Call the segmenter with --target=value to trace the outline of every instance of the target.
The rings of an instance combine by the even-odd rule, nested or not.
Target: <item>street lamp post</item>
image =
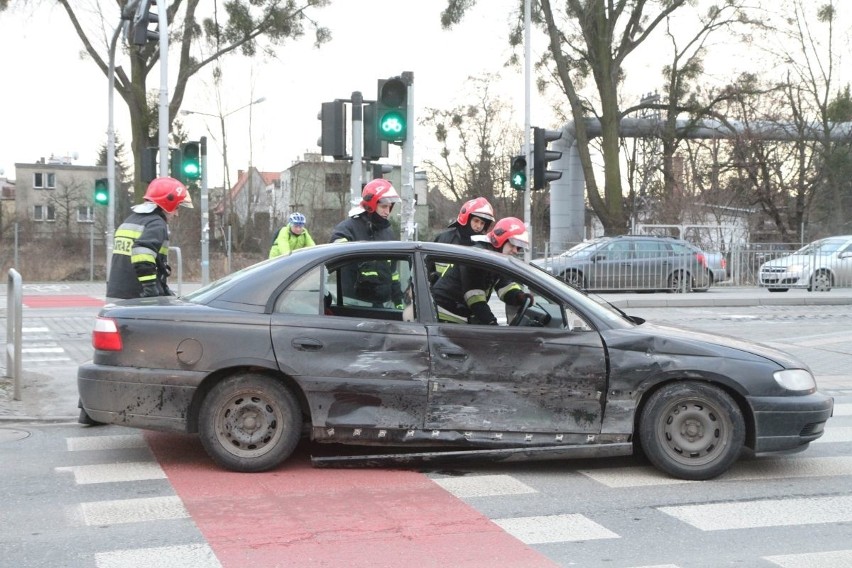
[[[230,210],[230,183],[228,167],[227,149],[225,123],[225,118],[239,111],[265,101],[265,97],[261,97],[226,113],[214,114],[191,110],[180,110],[181,115],[189,115],[193,114],[211,117],[219,119],[221,132],[222,142],[223,168],[224,213],[223,217],[227,226]],[[209,231],[209,225],[208,200],[203,198],[201,203],[202,231],[203,236],[205,231]],[[202,170],[206,185],[207,178],[206,155],[206,143],[205,145],[205,163]],[[204,269],[205,262],[209,264],[209,259],[202,258],[202,268]]]

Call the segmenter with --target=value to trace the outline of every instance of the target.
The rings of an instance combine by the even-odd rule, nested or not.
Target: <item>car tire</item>
[[[229,470],[241,472],[257,472],[266,471],[277,466],[290,456],[298,443],[301,434],[302,414],[298,401],[288,387],[272,377],[251,373],[242,373],[227,378],[215,385],[202,401],[199,418],[199,435],[203,446],[212,459],[220,466]]]
[[[813,275],[807,289],[808,291],[827,292],[831,290],[833,284],[832,280],[832,276],[827,270],[821,270]]]
[[[561,279],[568,284],[579,290],[585,290],[585,283],[583,275],[579,272],[574,270],[564,272],[561,276]]]
[[[658,469],[675,477],[690,480],[705,480],[714,478],[728,470],[739,456],[744,446],[745,434],[744,418],[740,409],[730,396],[718,387],[696,382],[668,383],[650,396],[641,413],[639,428],[640,443],[644,454]]]
[[[775,292],[786,292],[789,290],[786,288],[768,288],[768,291],[772,293]]]
[[[693,283],[691,275],[687,272],[681,271],[676,271],[669,276],[668,283],[668,290],[673,293],[687,293],[693,291]]]

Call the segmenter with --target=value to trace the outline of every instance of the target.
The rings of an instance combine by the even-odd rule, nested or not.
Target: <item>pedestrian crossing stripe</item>
[[[141,434],[132,434],[128,435],[112,435],[96,436],[74,437],[66,438],[66,444],[69,451],[113,450],[119,449],[148,448],[147,444]]]
[[[153,462],[130,462],[60,467],[54,468],[58,472],[67,472],[72,474],[76,483],[81,485],[103,483],[160,479],[165,479],[166,475],[158,463]]]
[[[817,567],[848,568],[852,567],[852,550],[839,550],[835,551],[771,556],[763,558],[783,568],[810,568]]]
[[[704,531],[730,530],[829,523],[852,523],[852,496],[833,496],[819,497],[772,499],[681,506],[659,507],[658,510]]]
[[[97,553],[95,557],[96,568],[126,568],[130,566],[144,566],[148,568],[171,568],[175,566],[183,566],[197,568],[221,568],[221,564],[208,544],[193,544],[174,546],[137,549],[128,549]]]
[[[179,497],[175,496],[115,500],[83,503],[78,505],[84,523],[88,526],[106,526],[121,524],[151,521],[159,521],[186,518],[190,516]]]
[[[527,545],[602,539],[620,538],[620,536],[580,514],[555,515],[494,519],[492,521],[508,533]]]
[[[439,485],[445,490],[459,498],[465,498],[491,496],[498,496],[537,493],[537,491],[509,475],[483,475],[479,476],[452,477],[448,478],[433,478],[432,481]]]

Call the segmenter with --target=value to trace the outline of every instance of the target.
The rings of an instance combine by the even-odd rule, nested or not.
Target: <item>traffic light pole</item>
[[[415,207],[414,182],[414,166],[413,162],[414,132],[413,72],[402,72],[402,78],[407,86],[407,133],[402,145],[401,182],[402,180],[402,217],[403,241],[410,241],[414,239],[415,225],[414,221]]]
[[[351,163],[350,200],[351,209],[355,207],[361,202],[361,192],[363,164],[362,165],[363,155],[363,97],[361,92],[357,91],[352,93],[351,97],[352,109],[352,159]]]
[[[168,144],[169,124],[168,83],[168,41],[167,2],[157,2],[159,23],[159,56],[160,78],[159,111],[159,154],[160,158],[159,173],[161,177],[167,177],[169,173],[168,159],[170,154]]]
[[[114,93],[115,71],[115,54],[118,38],[123,25],[119,25],[116,29],[111,40],[109,55],[108,84],[108,129],[107,160],[108,200],[105,239],[106,259],[105,270],[106,280],[110,279],[111,259],[113,251],[115,224],[115,142],[114,115]]]
[[[531,111],[530,97],[531,63],[530,29],[531,19],[531,0],[524,0],[525,51],[525,127],[524,154],[526,158],[526,188],[524,192],[524,219],[531,245],[524,252],[524,261],[529,263],[532,257],[533,235],[533,227],[531,221],[531,201],[532,163],[530,147]]]
[[[201,229],[201,274],[202,286],[209,284],[209,196],[207,168],[207,137],[203,135],[200,139],[201,181],[200,194]]]

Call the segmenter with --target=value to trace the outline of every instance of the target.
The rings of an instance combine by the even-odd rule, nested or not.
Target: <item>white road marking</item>
[[[852,427],[836,427],[834,428],[827,428],[822,436],[813,442],[811,444],[820,443],[840,443],[852,441]]]
[[[568,542],[616,538],[621,537],[580,514],[566,514],[560,515],[493,519],[493,522],[499,526],[505,531],[526,544],[537,544],[561,542]]]
[[[537,493],[536,490],[526,485],[509,475],[485,475],[483,476],[472,476],[431,479],[448,492],[460,498]]]
[[[820,568],[824,567],[841,568],[852,568],[852,550],[840,550],[834,551],[772,556],[764,557],[764,559],[784,568]]]
[[[68,451],[110,450],[147,447],[144,437],[138,434],[132,434],[130,435],[90,436],[82,437],[72,437],[66,439]]]
[[[714,480],[703,482],[682,480],[671,477],[650,466],[644,467],[612,468],[597,470],[581,470],[580,473],[608,487],[615,488],[666,485],[689,483],[704,483],[772,479],[818,477],[844,475],[852,475],[852,457],[845,456],[812,458],[788,457],[775,458],[760,458],[749,460],[742,460],[734,464],[731,470]]]
[[[195,544],[178,546],[138,549],[129,549],[98,553],[94,556],[97,568],[126,568],[130,566],[143,566],[147,568],[172,568],[178,566],[196,568],[221,568],[221,565],[208,544]]]
[[[51,348],[43,347],[30,348],[28,347],[22,347],[21,350],[22,354],[41,353],[63,353],[64,349],[61,347],[49,347]]]
[[[666,507],[660,507],[659,510],[704,531],[728,530],[765,527],[790,526],[830,523],[852,523],[852,496],[819,497],[786,499],[771,499],[754,501]]]
[[[852,404],[835,404],[833,414],[834,417],[841,416],[852,416]]]
[[[89,484],[145,480],[160,479],[165,479],[166,475],[159,464],[151,462],[126,462],[124,463],[98,464],[94,465],[59,467],[54,469],[59,472],[69,472],[73,474],[76,484]]]
[[[84,523],[88,526],[106,526],[118,524],[186,518],[190,516],[179,497],[175,496],[167,496],[163,497],[127,499],[83,503],[79,505]]]

